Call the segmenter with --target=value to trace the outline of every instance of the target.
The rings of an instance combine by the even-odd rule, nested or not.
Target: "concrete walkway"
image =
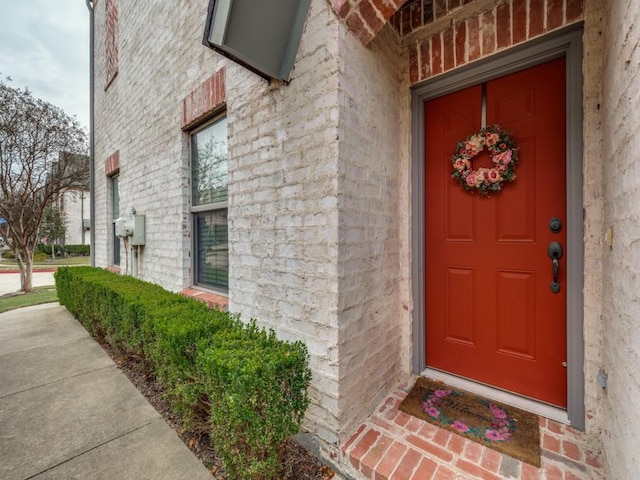
[[[59,480],[63,479],[102,480],[125,479],[148,480],[211,480],[211,475],[107,355],[65,308],[56,303],[15,310],[0,315],[0,478],[4,480]]]
[[[20,273],[0,271],[0,295],[16,292],[21,289],[20,278]],[[53,272],[33,272],[33,287],[55,285],[54,274]]]

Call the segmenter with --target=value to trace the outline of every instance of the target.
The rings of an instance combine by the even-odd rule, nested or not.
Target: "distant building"
[[[56,206],[66,219],[66,229],[65,238],[57,240],[60,244],[69,245],[90,244],[90,199],[89,178],[78,179],[77,186],[64,191],[57,201]],[[67,152],[60,152],[59,157],[61,164],[72,161],[67,157],[63,163],[63,157],[73,155],[78,162],[88,162],[90,157],[83,155],[71,154]]]
[[[64,240],[64,245],[69,245],[90,244],[90,192],[88,188],[78,188],[71,190],[67,190],[62,196],[59,201],[60,210],[63,212],[66,218],[66,232]]]

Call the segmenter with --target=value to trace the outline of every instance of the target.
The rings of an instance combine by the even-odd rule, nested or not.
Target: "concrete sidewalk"
[[[159,479],[211,480],[211,475],[107,355],[65,308],[56,303],[15,310],[0,315],[0,478],[4,480],[68,480]]]
[[[20,274],[15,272],[0,271],[0,295],[16,292],[21,289],[20,278]],[[33,272],[33,287],[55,285],[54,274],[53,272]]]

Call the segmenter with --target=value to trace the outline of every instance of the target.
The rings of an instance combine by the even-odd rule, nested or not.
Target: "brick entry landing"
[[[510,479],[580,480],[605,479],[598,450],[589,445],[585,434],[565,425],[540,417],[540,434],[542,446],[542,461],[540,469],[507,456],[400,411],[398,407],[412,386],[412,382],[399,385],[355,432],[342,448],[347,472],[360,479],[385,480],[423,480],[434,479],[441,480],[483,479],[487,480]]]

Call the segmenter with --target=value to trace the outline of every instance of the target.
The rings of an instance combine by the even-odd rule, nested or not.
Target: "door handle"
[[[554,241],[549,244],[547,252],[552,261],[552,274],[553,280],[550,286],[550,288],[553,293],[560,293],[560,285],[558,281],[559,265],[559,261],[563,255],[563,249],[561,243]]]

